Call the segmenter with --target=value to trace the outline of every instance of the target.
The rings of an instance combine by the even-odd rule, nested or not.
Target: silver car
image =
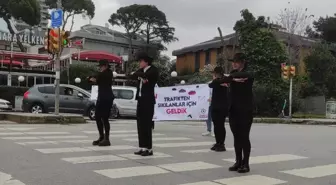
[[[114,102],[116,106],[116,110],[117,114],[118,117],[123,116],[132,117],[136,117],[136,110],[137,106],[136,93],[137,89],[135,87],[127,86],[114,86],[112,87],[115,98]]]

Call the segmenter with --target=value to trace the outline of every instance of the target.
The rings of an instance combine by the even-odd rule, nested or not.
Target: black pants
[[[249,159],[251,151],[250,134],[251,127],[253,120],[253,113],[251,112],[245,112],[241,111],[231,110],[229,116],[230,127],[234,137],[234,145],[236,157],[236,161],[239,163],[243,163],[244,164],[249,165]]]
[[[110,132],[110,126],[109,119],[111,110],[113,103],[113,99],[109,99],[111,100],[97,100],[96,107],[95,115],[97,127],[99,132],[100,137],[104,137],[104,129],[105,131],[105,137],[108,139]]]
[[[137,123],[138,135],[139,147],[141,148],[152,149],[152,131],[153,121],[152,121],[154,113],[154,103],[149,103],[149,102],[145,100],[140,98],[138,101],[137,108]]]
[[[227,115],[227,111],[225,111],[222,109],[215,109],[213,108],[211,112],[211,115],[214,126],[214,131],[216,142],[217,144],[224,145],[225,140],[226,136],[225,121]]]

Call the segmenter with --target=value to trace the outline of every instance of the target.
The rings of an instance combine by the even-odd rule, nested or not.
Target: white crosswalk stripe
[[[12,140],[30,140],[47,139],[77,139],[88,138],[88,136],[73,135],[71,136],[31,136],[9,137],[4,137],[1,139]]]
[[[115,169],[98,170],[94,171],[97,173],[113,179],[123,178],[130,177],[142,176],[155,175],[161,174],[170,173],[170,172],[161,168],[153,166],[142,166],[138,167],[123,168]]]
[[[137,133],[137,130],[119,130],[115,131],[110,131],[110,134],[126,133]],[[98,134],[98,131],[82,131],[83,133],[90,134]]]
[[[159,144],[155,144],[156,147],[165,148],[183,147],[199,146],[210,146],[214,143],[212,142],[186,142],[184,143],[167,143]]]
[[[12,176],[8,174],[1,172],[0,173],[0,185],[25,185],[24,183],[18,180],[12,179]]]
[[[62,158],[62,160],[75,164],[91,163],[106,162],[117,161],[121,161],[126,160],[126,159],[119,157],[118,157],[114,155],[105,155],[101,156],[96,156],[80,157],[66,158]]]
[[[50,148],[38,149],[34,149],[42,153],[48,154],[65,153],[81,152],[96,151],[110,151],[121,150],[125,150],[136,149],[136,147],[124,145],[114,145],[116,146],[104,147],[78,147],[60,148]]]
[[[210,150],[210,148],[207,149],[203,149],[193,150],[183,150],[180,152],[185,153],[195,154],[200,153],[205,153],[214,152]],[[226,151],[234,151],[234,148],[226,148]]]
[[[163,137],[161,138],[153,138],[154,143],[156,141],[179,141],[192,140],[191,138],[181,137]],[[137,142],[138,140],[138,138],[132,138],[128,139],[123,139],[126,141]]]
[[[246,176],[229,178],[217,180],[214,181],[217,182],[221,184],[230,185],[274,185],[283,184],[287,182],[277,179],[259,175],[249,175],[251,176]]]
[[[303,159],[307,159],[307,157],[298,156],[294,155],[286,154],[280,154],[278,155],[270,155],[262,156],[250,157],[250,164],[256,164],[267,163],[280,162],[296,160]],[[233,163],[237,161],[233,158],[229,159],[224,159],[224,161],[233,162]]]
[[[288,174],[305,178],[318,178],[332,175],[336,175],[336,164],[331,164],[329,165],[317,166],[308,168],[296,169],[284,171],[281,172]]]

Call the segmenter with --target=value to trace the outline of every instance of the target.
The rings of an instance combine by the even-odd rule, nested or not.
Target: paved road
[[[157,123],[154,135],[155,157],[139,158],[132,154],[137,146],[136,124],[132,120],[114,121],[112,128],[112,139],[113,146],[105,148],[93,147],[89,144],[96,138],[95,124],[77,125],[0,125],[0,185],[127,185],[218,185],[222,184],[231,185],[274,185],[278,184],[289,185],[325,185],[336,184],[336,161],[335,157],[336,151],[336,127],[326,126],[267,125],[255,124],[252,130],[252,146],[251,173],[242,175],[232,172],[228,172],[227,168],[231,165],[234,155],[232,148],[232,135],[228,127],[228,134],[226,144],[229,151],[222,153],[209,152],[209,148],[215,139],[211,137],[202,137],[201,133],[205,130],[204,126],[197,126],[174,123]]]

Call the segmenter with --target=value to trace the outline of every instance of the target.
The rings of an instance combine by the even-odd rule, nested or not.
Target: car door
[[[62,112],[69,113],[81,113],[84,111],[86,102],[87,102],[87,99],[85,99],[84,94],[73,88],[65,86],[61,86],[60,91],[60,109],[62,109]],[[83,95],[84,96],[79,96],[79,94]]]
[[[38,91],[41,93],[41,99],[45,108],[47,112],[54,112],[55,108],[55,87],[52,85],[46,85],[48,86],[44,86],[38,87]]]
[[[133,90],[131,89],[119,89],[119,95],[118,93],[119,99],[120,104],[122,104],[122,107],[124,114],[130,116],[135,114],[136,110],[136,105],[134,105],[134,98],[135,94]]]

